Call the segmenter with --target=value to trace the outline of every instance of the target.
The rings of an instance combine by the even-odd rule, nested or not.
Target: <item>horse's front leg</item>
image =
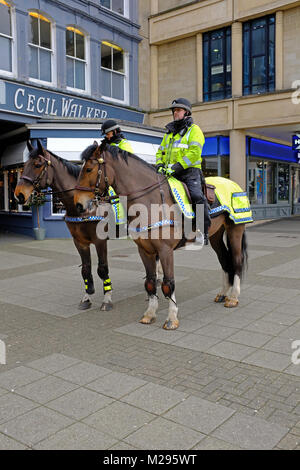
[[[111,280],[109,276],[109,272],[107,254],[107,240],[99,240],[95,244],[98,257],[98,267],[97,271],[98,275],[103,282],[104,299],[100,309],[102,311],[109,311],[113,309],[112,296],[112,284]]]
[[[167,245],[164,245],[159,252],[159,256],[162,266],[164,277],[162,284],[162,290],[165,297],[169,299],[169,307],[168,316],[163,326],[164,329],[169,330],[174,330],[179,327],[178,312],[175,295],[174,263],[174,259],[173,248]]]
[[[146,311],[140,321],[140,323],[149,325],[156,321],[156,312],[158,308],[157,288],[156,265],[156,258],[155,254],[151,255],[146,254],[142,247],[138,246],[138,250],[144,265],[146,272],[145,289],[148,295],[148,307]]]
[[[95,292],[93,279],[91,267],[91,258],[90,249],[89,245],[85,246],[81,245],[76,239],[73,239],[75,245],[78,251],[81,258],[82,266],[81,273],[84,281],[85,287],[85,293],[80,303],[78,308],[81,310],[86,310],[91,307],[92,303],[90,299],[90,295],[94,294]]]

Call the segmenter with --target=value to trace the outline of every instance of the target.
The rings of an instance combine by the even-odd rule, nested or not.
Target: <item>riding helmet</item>
[[[192,114],[192,108],[191,104],[187,99],[183,98],[178,98],[173,101],[171,106],[170,109],[178,108],[185,109],[190,114]]]
[[[107,134],[107,133],[120,128],[120,127],[115,120],[106,120],[102,125],[101,129],[102,133],[103,134]]]

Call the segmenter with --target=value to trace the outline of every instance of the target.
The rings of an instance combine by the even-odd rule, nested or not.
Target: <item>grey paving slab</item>
[[[178,424],[162,418],[157,418],[157,419],[132,434],[123,440],[131,445],[139,449],[148,450],[187,450],[191,449],[199,443],[205,436],[205,435]]]
[[[258,320],[247,325],[245,329],[250,332],[262,333],[273,336],[276,336],[284,330],[286,330],[287,326],[285,325],[279,325],[278,323],[270,322],[271,321]]]
[[[7,390],[0,388],[0,397],[5,394],[9,393],[8,390]]]
[[[169,388],[154,384],[150,383],[122,398],[122,401],[135,406],[151,413],[158,414],[165,412],[189,396],[186,393],[178,392],[174,390],[170,390]]]
[[[204,336],[205,335],[195,334],[189,333],[182,338],[173,343],[175,345],[183,348],[201,352],[207,351],[210,347],[218,343],[221,340],[216,338]]]
[[[284,354],[281,354],[274,352],[263,350],[258,350],[251,354],[243,360],[243,362],[257,366],[262,367],[276,371],[282,371],[286,369],[291,363],[291,355],[290,357]]]
[[[292,340],[296,340],[300,339],[300,321],[297,321],[295,324],[290,327],[286,328],[280,332],[279,333],[278,335],[279,337],[288,338],[292,341]]]
[[[215,338],[224,339],[230,337],[235,333],[239,331],[238,329],[228,327],[219,325],[213,323],[213,324],[208,325],[200,328],[197,333],[204,335],[210,336]]]
[[[124,326],[114,329],[115,332],[129,335],[134,336],[142,337],[148,334],[149,334],[149,329],[158,328],[154,326],[156,325],[144,325],[140,323],[136,322],[134,322]]]
[[[263,317],[263,321],[268,322],[273,322],[282,325],[290,326],[296,323],[300,318],[300,313],[299,311],[299,316],[293,315],[289,315],[288,313],[284,313],[276,311],[273,311]],[[300,305],[299,308],[300,310]]]
[[[17,389],[17,388],[35,381],[44,377],[45,377],[45,374],[27,367],[21,366],[14,369],[4,372],[0,372],[0,386],[3,388],[8,390]]]
[[[209,434],[235,413],[235,411],[229,408],[195,397],[188,397],[185,401],[177,405],[171,410],[164,414],[164,418],[169,419],[178,423],[205,434]]]
[[[216,438],[212,437],[206,437],[198,444],[192,449],[195,450],[243,450],[243,449],[237,446]]]
[[[137,450],[136,448],[132,446],[121,441],[118,442],[118,443],[110,447],[110,450],[117,450],[124,451]]]
[[[260,275],[265,276],[278,277],[283,278],[281,277],[292,279],[300,279],[300,258],[298,258],[294,260],[284,264],[281,264],[275,267],[273,267],[260,273]]]
[[[146,381],[125,374],[116,372],[112,372],[111,374],[106,375],[87,385],[87,388],[111,397],[118,399],[132,392],[146,384]]]
[[[54,375],[79,385],[85,385],[95,380],[100,377],[104,376],[110,373],[111,371],[102,367],[90,363],[82,362],[72,366],[59,372],[56,372]]]
[[[25,450],[29,448],[13,439],[8,437],[1,433],[0,434],[0,450]]]
[[[165,330],[161,328],[156,328],[151,331],[145,335],[144,334],[143,338],[156,341],[167,344],[173,344],[175,343],[182,338],[186,337],[186,332],[182,332],[177,330],[175,331],[169,331]]]
[[[88,426],[83,423],[76,423],[60,431],[53,436],[50,437],[35,445],[33,449],[40,450],[105,450],[110,448],[117,443],[116,439]]]
[[[231,342],[236,343],[242,344],[247,346],[259,348],[274,338],[270,335],[268,335],[260,333],[251,332],[243,330],[240,330],[231,336],[226,339]]]
[[[290,358],[293,352],[291,342],[289,339],[285,338],[274,338],[271,340],[262,347],[262,349],[269,351],[277,352],[283,354],[287,354]]]
[[[74,384],[57,377],[49,376],[24,386],[17,389],[16,393],[22,396],[30,399],[40,404],[44,404],[69,392],[73,390],[79,386]]]
[[[25,398],[20,397],[12,393],[8,393],[0,397],[0,424],[14,418],[31,410],[39,406],[37,404]]]
[[[288,428],[286,427],[270,423],[257,417],[248,416],[240,413],[237,413],[230,418],[227,422],[220,426],[217,430],[213,432],[213,436],[235,445],[244,449],[257,450],[270,450],[274,448],[288,432]]]
[[[44,407],[40,407],[28,412],[10,421],[0,425],[0,431],[9,437],[11,437],[26,445],[31,446],[46,438],[64,428],[72,424],[72,420]]]
[[[300,244],[300,236],[296,234],[293,234],[293,238],[288,238],[286,232],[278,232],[274,230],[274,233],[265,232],[267,233],[252,232],[248,231],[248,241],[249,245],[254,246],[264,247],[271,248],[292,248]]]
[[[241,361],[255,351],[255,349],[249,346],[228,341],[222,341],[208,349],[207,351],[209,354],[213,354],[217,356],[237,361]]]
[[[143,410],[134,407],[125,403],[116,402],[84,419],[84,423],[96,428],[98,430],[106,433],[118,439],[122,439],[148,423],[155,419],[155,415],[149,413]]]
[[[45,258],[34,256],[26,255],[18,253],[9,253],[4,251],[0,251],[0,260],[1,258],[0,270],[15,269],[20,267],[33,265],[35,264],[44,263],[50,260]]]
[[[55,354],[50,355],[40,359],[27,363],[27,366],[45,373],[50,374],[57,372],[76,364],[82,361],[62,354],[55,353]]]
[[[291,365],[284,370],[284,371],[286,374],[290,374],[296,376],[296,377],[300,377],[300,365],[291,364]]]
[[[47,404],[47,407],[59,412],[73,419],[80,420],[101,409],[113,402],[113,399],[90,390],[83,388],[79,388]]]

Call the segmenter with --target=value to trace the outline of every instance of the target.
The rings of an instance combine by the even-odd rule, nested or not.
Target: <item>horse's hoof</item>
[[[226,299],[224,306],[227,308],[234,308],[238,306],[239,302],[237,299],[233,299],[227,298]]]
[[[103,303],[101,306],[100,310],[103,311],[111,311],[113,309],[113,305],[112,302],[107,302],[109,303]]]
[[[176,321],[166,320],[166,321],[163,326],[163,329],[168,330],[176,330],[179,326],[179,322],[177,319]]]
[[[224,303],[226,299],[226,297],[224,295],[218,294],[215,299],[215,302],[218,303]]]
[[[85,300],[87,301],[81,302],[80,303],[78,307],[78,309],[83,311],[86,310],[90,309],[92,305],[91,301],[89,300]]]
[[[154,323],[155,323],[156,319],[156,317],[143,317],[139,322],[146,325],[150,325]]]

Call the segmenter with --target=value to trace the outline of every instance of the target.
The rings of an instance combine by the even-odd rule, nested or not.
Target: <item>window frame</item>
[[[77,27],[73,25],[68,25],[66,28],[66,32],[69,28],[69,30],[73,29],[76,34],[76,30],[77,31],[82,35],[84,36],[84,44],[85,60],[80,59],[72,56],[69,56],[66,50],[66,59],[70,59],[84,63],[85,63],[85,88],[83,89],[68,86],[67,81],[67,74],[66,77],[66,88],[67,90],[87,95],[90,94],[90,65],[89,61],[90,49],[89,43],[88,36],[85,32],[81,30]],[[67,60],[66,60],[66,64],[67,64]]]
[[[7,38],[11,40],[11,55],[12,71],[7,71],[3,69],[0,69],[0,74],[1,76],[10,77],[16,77],[17,75],[17,63],[16,40],[16,22],[15,7],[8,0],[4,0],[5,3],[10,10],[11,22],[11,36],[8,36],[4,34],[0,33],[1,37],[3,37]],[[3,4],[2,1],[1,4]]]
[[[41,16],[44,22],[44,19],[50,23],[51,41],[51,49],[46,48],[42,46],[34,44],[29,42],[29,37],[27,42],[28,52],[31,46],[40,50],[45,50],[51,53],[50,58],[51,56],[51,81],[47,81],[38,79],[30,76],[28,71],[28,78],[32,83],[45,85],[47,86],[54,87],[57,85],[57,81],[56,74],[57,76],[56,57],[56,29],[55,24],[52,19],[50,19],[47,15],[40,11],[30,10],[28,13],[28,17],[38,15],[39,22]],[[40,69],[39,72],[40,74]]]
[[[110,3],[111,7],[109,8],[103,5],[102,6],[101,0],[100,1],[100,6],[106,10],[110,11],[118,15],[123,18],[129,18],[129,1],[127,0],[123,0],[124,12],[124,14],[122,14],[112,9],[112,0],[110,0]]]
[[[116,98],[107,96],[101,93],[101,98],[108,101],[121,104],[129,104],[129,55],[123,48],[108,41],[102,40],[100,46],[101,70],[104,70],[110,72],[112,78],[112,74],[120,75],[124,77],[124,100],[120,100]],[[114,48],[122,51],[123,55],[124,65],[124,72],[119,72],[102,66],[102,44],[103,44],[114,49]]]
[[[219,101],[225,99],[230,99],[232,96],[232,36],[231,26],[225,27],[203,33],[203,96],[203,102],[208,102]],[[212,36],[218,33],[223,33],[222,42],[223,49],[222,62],[218,65],[224,67],[223,76],[223,97],[219,97],[213,96],[220,92],[212,92],[212,67],[217,65],[212,65]],[[229,72],[231,77],[231,83],[229,87],[227,84],[227,73]],[[205,77],[207,77],[208,92],[206,89]],[[208,49],[206,58],[205,52],[206,44]],[[227,44],[228,39],[230,43],[228,49]],[[230,66],[230,72],[227,70]],[[227,56],[229,51],[229,57]],[[207,60],[207,66],[205,65]]]
[[[276,18],[275,14],[272,14],[246,21],[243,25],[243,79],[242,77],[243,85],[243,96],[257,95],[270,92],[274,92],[276,89]],[[264,54],[258,54],[254,55],[252,54],[253,24],[260,20],[265,20],[264,30],[265,32],[265,49]],[[265,83],[253,84],[253,59],[261,57],[265,57]],[[270,60],[273,53],[274,66],[274,78],[271,80],[270,73]],[[270,26],[274,26],[274,39],[273,52],[272,51],[270,37]],[[264,86],[264,90],[258,91],[253,91],[253,87],[261,87]],[[248,50],[246,50],[246,35],[248,32]],[[246,81],[246,65],[248,69],[248,81]],[[273,19],[273,23],[270,23],[271,19]],[[247,59],[247,65],[246,62],[246,57]]]

